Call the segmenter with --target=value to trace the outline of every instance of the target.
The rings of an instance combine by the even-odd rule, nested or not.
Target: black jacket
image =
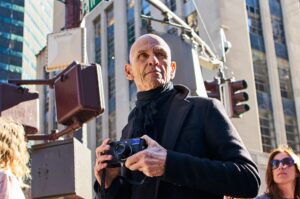
[[[219,199],[223,199],[224,195],[239,197],[256,197],[260,184],[260,180],[256,166],[241,140],[237,131],[228,117],[221,103],[217,100],[208,98],[196,97],[189,97],[187,88],[180,86],[174,86],[177,91],[176,95],[172,100],[165,126],[162,140],[160,144],[167,149],[167,158],[164,176],[152,179],[148,179],[148,183],[141,185],[130,185],[118,178],[112,183],[111,188],[106,191],[106,198],[127,199],[153,199],[156,191],[158,199],[192,199],[196,198]],[[123,139],[131,137],[132,121],[131,118],[123,130],[122,135]],[[99,198],[101,197],[98,191],[99,186],[96,181],[95,188]],[[130,171],[124,171],[130,174]]]

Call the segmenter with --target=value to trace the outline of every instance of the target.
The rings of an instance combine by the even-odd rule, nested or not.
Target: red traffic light
[[[229,82],[229,86],[231,98],[232,117],[240,117],[242,113],[243,113],[250,110],[250,109],[249,105],[245,104],[241,104],[241,102],[244,102],[248,100],[249,98],[248,94],[245,92],[241,92],[239,91],[247,88],[247,82],[244,80],[240,80],[238,81],[231,81]]]
[[[208,97],[215,98],[220,100],[220,87],[219,83],[217,79],[213,79],[215,80],[210,82],[204,81],[204,83],[207,93]]]

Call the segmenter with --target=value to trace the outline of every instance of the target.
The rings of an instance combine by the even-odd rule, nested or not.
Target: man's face
[[[176,69],[176,63],[171,61],[171,57],[170,50],[169,46],[159,37],[155,35],[151,35],[147,34],[139,38],[133,45],[130,52],[130,64],[125,65],[125,71],[126,75],[129,80],[134,80],[138,91],[145,91],[153,89],[163,85],[167,83],[174,78]]]

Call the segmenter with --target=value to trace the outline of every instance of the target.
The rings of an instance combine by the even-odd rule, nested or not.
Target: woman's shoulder
[[[11,176],[12,176],[12,174],[10,170],[4,170],[0,169],[0,178],[2,179],[3,178],[7,178]]]
[[[261,195],[259,196],[258,196],[254,199],[270,199],[270,197],[266,195]]]

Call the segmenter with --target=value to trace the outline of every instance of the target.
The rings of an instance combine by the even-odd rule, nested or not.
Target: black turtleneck
[[[175,90],[171,81],[163,86],[147,91],[138,92],[137,95],[136,107],[131,115],[134,117],[133,132],[133,137],[139,137],[146,134],[160,143],[164,129],[165,124],[171,99],[174,95],[176,91]]]

